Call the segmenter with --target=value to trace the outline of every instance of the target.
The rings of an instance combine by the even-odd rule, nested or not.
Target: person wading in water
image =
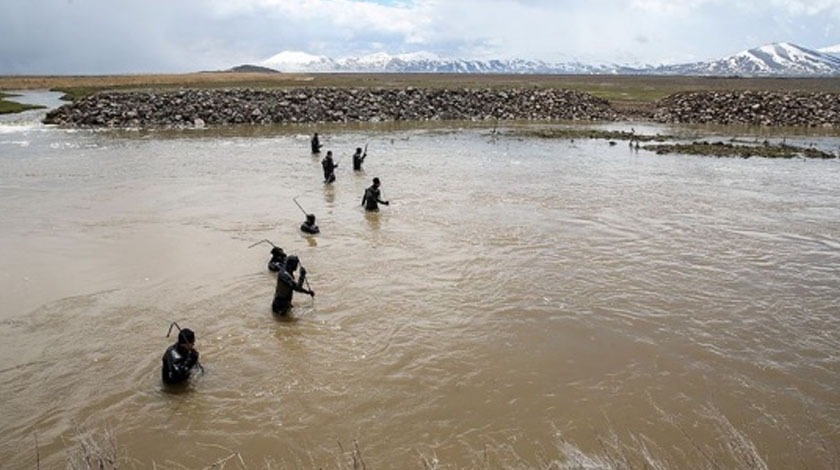
[[[299,267],[299,258],[294,255],[287,256],[285,268],[278,273],[277,282],[274,297],[272,304],[272,311],[281,316],[286,315],[292,306],[292,300],[294,291],[302,292],[314,297],[315,293],[311,289],[307,289],[303,287],[306,280],[306,269],[301,266],[298,280],[296,281],[294,277],[294,271]]]
[[[311,152],[314,153],[320,153],[320,150],[323,145],[320,143],[318,133],[314,133],[314,134],[311,140]]]
[[[324,177],[324,183],[333,183],[336,179],[335,174],[335,170],[338,166],[338,164],[334,162],[332,155],[332,151],[327,151],[325,158],[321,161]]]
[[[300,230],[303,232],[309,234],[318,234],[320,231],[318,227],[315,222],[316,218],[314,214],[307,214],[305,222],[301,223]]]
[[[363,155],[361,148],[357,148],[353,156],[353,167],[354,171],[362,171],[362,164],[366,157],[366,151]]]
[[[378,203],[389,205],[389,201],[383,201],[380,197],[381,193],[380,189],[380,181],[378,177],[374,177],[372,185],[366,189],[362,199],[362,204],[365,208],[366,211],[379,211]]]
[[[162,364],[161,377],[164,384],[171,385],[181,384],[187,382],[194,367],[198,365],[199,355],[198,351],[194,348],[195,342],[195,333],[187,327],[179,331],[177,342],[167,348],[162,358]]]
[[[273,272],[278,272],[283,269],[285,265],[286,255],[283,249],[279,247],[275,246],[270,250],[271,258],[268,263],[268,269]]]

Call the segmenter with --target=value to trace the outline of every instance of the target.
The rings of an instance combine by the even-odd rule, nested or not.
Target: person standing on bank
[[[332,151],[328,151],[325,157],[321,162],[324,175],[324,183],[331,183],[335,181],[335,170],[338,166],[338,164],[334,162],[332,155]]]
[[[357,148],[353,156],[353,167],[354,171],[361,171],[363,162],[366,157],[366,151],[363,155],[362,148]]]
[[[185,383],[189,378],[192,370],[198,363],[199,355],[198,351],[194,348],[195,342],[195,333],[187,327],[179,331],[177,342],[168,347],[162,358],[162,364],[161,377],[164,384],[171,385],[175,385]]]
[[[314,133],[314,134],[311,140],[311,152],[314,153],[320,153],[320,149],[323,145],[320,143],[318,133]]]
[[[302,292],[314,297],[315,293],[311,289],[307,289],[303,287],[306,280],[306,269],[301,266],[299,278],[296,282],[294,278],[294,271],[299,267],[299,258],[295,255],[287,256],[285,269],[278,272],[277,282],[272,307],[274,313],[282,316],[286,315],[292,306],[292,300],[294,291]]]
[[[389,201],[385,201],[381,200],[380,181],[378,177],[374,177],[372,185],[366,189],[362,199],[362,204],[366,211],[379,211],[378,204],[380,203],[385,205],[389,205]]]

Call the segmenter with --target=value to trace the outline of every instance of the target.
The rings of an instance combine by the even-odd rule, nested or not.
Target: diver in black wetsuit
[[[311,140],[311,152],[314,153],[320,153],[320,149],[323,145],[320,143],[318,133],[314,133],[314,134]]]
[[[162,364],[161,377],[163,382],[168,385],[172,385],[185,383],[189,379],[192,369],[198,364],[199,356],[198,351],[194,349],[195,339],[195,333],[191,330],[186,328],[181,330],[178,335],[178,339],[176,343],[168,347],[162,358]]]
[[[325,158],[321,161],[324,177],[324,183],[333,183],[336,179],[334,171],[338,166],[338,164],[334,162],[332,155],[332,151],[327,151]]]
[[[362,164],[366,157],[366,151],[363,155],[361,148],[357,148],[353,156],[353,167],[354,171],[362,171]]]
[[[306,277],[306,269],[301,266],[299,278],[296,282],[294,278],[294,272],[299,265],[299,258],[294,255],[287,256],[285,268],[278,273],[277,282],[274,297],[272,304],[272,311],[276,314],[283,316],[290,310],[294,291],[302,292],[314,297],[315,293],[311,290],[303,287]]]
[[[314,214],[306,214],[306,221],[301,224],[300,229],[303,233],[311,234],[317,234],[320,232],[319,228],[315,223],[316,218]]]
[[[286,255],[282,248],[274,246],[271,251],[271,258],[268,263],[268,269],[273,272],[277,272],[281,270],[285,266]]]
[[[366,211],[379,211],[378,203],[389,205],[389,201],[384,201],[379,198],[381,193],[379,189],[380,185],[380,181],[378,177],[375,177],[371,186],[366,189],[362,199],[362,204],[365,208]]]

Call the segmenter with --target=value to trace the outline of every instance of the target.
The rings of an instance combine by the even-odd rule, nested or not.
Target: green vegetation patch
[[[60,99],[64,101],[72,102],[94,94],[102,90],[98,88],[94,87],[69,87],[65,88],[56,88],[50,89],[50,91],[63,93]]]
[[[13,96],[16,96],[4,93],[0,93],[0,114],[5,114],[16,113],[32,109],[44,108],[44,106],[36,105],[22,104],[6,99]]]

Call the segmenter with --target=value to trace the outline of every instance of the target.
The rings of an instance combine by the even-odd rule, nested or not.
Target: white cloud
[[[710,0],[633,0],[630,3],[632,8],[642,11],[648,14],[664,15],[683,16],[691,13],[691,11],[706,3],[710,3]]]
[[[789,14],[796,15],[816,15],[826,13],[834,15],[835,19],[840,13],[840,2],[833,0],[769,0],[770,8],[778,8],[786,10]]]

